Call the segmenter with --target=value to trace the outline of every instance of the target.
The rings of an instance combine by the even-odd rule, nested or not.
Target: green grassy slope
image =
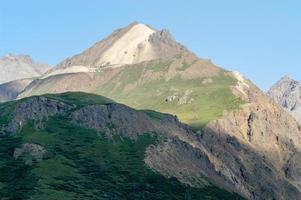
[[[157,143],[157,138],[147,133],[141,136],[136,141],[120,137],[116,135],[111,139],[107,138],[103,135],[99,136],[95,131],[82,128],[71,123],[67,113],[64,115],[51,117],[45,124],[45,129],[41,130],[35,130],[32,122],[26,125],[18,135],[0,135],[0,199],[41,199],[45,200],[50,199],[131,199],[225,199],[239,199],[239,197],[218,188],[212,186],[204,188],[193,188],[182,184],[174,178],[167,178],[159,174],[154,172],[145,165],[143,161],[145,150],[149,145]],[[14,149],[21,146],[24,143],[31,143],[38,144],[44,147],[47,152],[45,156],[41,162],[34,161],[32,165],[25,165],[24,161],[31,155],[24,154],[16,160],[13,156]],[[80,93],[70,93],[59,95],[47,95],[48,97],[58,99],[68,103],[80,105],[89,104],[105,104],[110,102],[107,99],[91,95]],[[0,105],[1,111],[10,111],[18,102],[8,104]],[[1,116],[1,123],[9,119],[9,112]],[[149,115],[155,117],[163,117],[162,115],[152,112],[148,112]]]
[[[171,66],[171,62],[161,62],[151,62],[146,65],[141,65],[127,66],[111,81],[99,86],[95,91],[95,93],[106,96],[118,102],[128,105],[137,109],[148,109],[170,114],[177,115],[179,119],[197,129],[204,127],[209,121],[220,118],[225,110],[231,110],[239,108],[239,105],[243,103],[240,99],[233,95],[231,89],[236,83],[237,80],[230,76],[224,70],[215,76],[209,78],[209,83],[204,83],[208,78],[204,77],[189,79],[183,79],[179,74],[167,80],[165,76]],[[191,66],[193,62],[190,63],[184,62],[177,69],[180,73]],[[174,100],[169,102],[165,100],[170,96],[175,96]],[[187,97],[185,102],[181,104],[178,99],[184,99],[185,93]],[[153,78],[143,78],[147,74],[153,74]],[[97,76],[104,76],[105,72],[101,72]]]

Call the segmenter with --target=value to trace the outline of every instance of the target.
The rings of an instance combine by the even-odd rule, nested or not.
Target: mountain
[[[16,80],[37,77],[41,75],[49,69],[49,65],[33,61],[30,56],[24,55],[18,55],[8,54],[1,59],[0,60],[0,84]]]
[[[32,79],[19,79],[21,80],[16,80],[4,83],[0,85],[0,102],[4,102],[16,99],[16,98],[25,88],[28,85],[34,80]]]
[[[169,32],[166,30],[157,31],[149,26],[135,22],[125,28],[117,30],[103,40],[95,44],[90,48],[80,54],[67,59],[62,62],[54,69],[49,72],[46,76],[56,74],[78,72],[93,72],[98,71],[103,68],[110,68],[139,63],[146,61],[155,60],[161,58],[169,58],[186,50],[183,46],[176,42]]]
[[[301,82],[294,80],[287,76],[286,76],[281,79],[274,85],[272,87],[267,93],[268,96],[280,105],[286,110],[292,114],[298,121],[301,125]]]
[[[248,199],[301,199],[301,193],[299,188],[301,159],[300,142],[296,133],[294,121],[283,128],[282,123],[291,119],[289,115],[280,116],[277,120],[268,119],[269,128],[263,119],[272,114],[264,110],[247,115],[248,110],[253,108],[248,106],[233,113],[225,113],[225,117],[213,122],[200,132],[195,132],[188,126],[179,122],[175,116],[147,110],[138,111],[103,97],[84,93],[64,93],[31,97],[16,101],[0,104],[0,159],[0,196],[9,199],[127,199],[241,199],[235,192]],[[281,131],[292,131],[273,134],[274,126],[282,127]],[[226,122],[239,119],[240,126]],[[248,127],[248,135],[244,135],[244,127]],[[272,107],[273,112],[277,112],[277,107]],[[259,100],[264,100],[259,93]],[[268,146],[263,147],[262,143]]]
[[[0,195],[2,199],[138,199],[243,199],[239,196],[226,190],[232,190],[225,179],[219,176],[210,165],[208,158],[203,150],[200,136],[194,134],[186,125],[182,124],[173,116],[150,111],[138,111],[114,102],[109,99],[99,96],[81,93],[66,93],[58,95],[47,95],[28,98],[10,103],[0,104],[0,160]],[[209,175],[224,184],[225,189],[218,188],[205,177]]]
[[[191,185],[202,183],[206,180],[228,191],[233,191],[248,199],[301,199],[301,154],[301,128],[294,118],[247,79],[238,72],[231,72],[217,66],[209,60],[201,59],[180,44],[166,31],[157,31],[146,25],[134,23],[125,28],[116,31],[111,35],[82,53],[63,61],[53,69],[40,78],[31,83],[17,98],[22,98],[49,93],[61,93],[69,91],[79,91],[98,94],[139,110],[153,110],[158,112],[171,114],[187,125],[188,133],[182,135],[176,131],[172,131],[190,150],[186,151],[171,144],[155,149],[149,155],[158,156],[153,159],[145,159],[145,163],[151,168],[168,177],[174,177],[181,182]],[[153,57],[148,57],[149,53],[139,47],[145,45],[160,52]],[[126,52],[136,52],[130,55],[141,55],[141,60],[130,59]],[[184,161],[175,155],[184,151]],[[134,40],[122,39],[139,37],[138,43],[133,43]],[[130,31],[139,27],[147,31]],[[155,35],[156,39],[155,45],[152,39]]]
[[[176,115],[183,121],[198,128],[203,126],[208,122],[221,116],[224,110],[237,108],[240,103],[239,99],[234,96],[231,91],[231,87],[235,85],[236,79],[228,72],[214,65],[210,60],[200,59],[175,40],[167,30],[156,31],[148,26],[134,22],[127,27],[116,31],[105,39],[97,43],[81,54],[74,56],[63,61],[57,66],[38,79],[31,83],[19,97],[20,98],[28,96],[49,93],[57,93],[69,91],[80,91],[93,93],[102,95],[138,109],[151,109]],[[102,65],[103,59],[108,57],[114,60],[106,60],[107,65]],[[106,56],[114,52],[113,55],[118,55],[122,50],[122,55],[114,57]],[[129,61],[129,58],[133,58],[139,55],[140,60],[133,60]],[[137,42],[132,45],[133,38],[137,38]],[[140,46],[148,46],[147,51]],[[136,52],[131,54],[128,52]],[[145,33],[148,33],[146,38]]]

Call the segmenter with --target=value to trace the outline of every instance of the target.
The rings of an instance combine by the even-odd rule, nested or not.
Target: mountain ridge
[[[0,70],[1,68],[0,76],[0,84],[20,79],[30,78],[37,77],[41,75],[49,69],[49,66],[46,64],[37,62],[33,60],[30,56],[26,55],[19,55],[7,54],[1,59],[0,60]]]
[[[277,83],[275,83],[267,93],[267,95],[277,103],[282,106],[285,110],[292,114],[301,125],[301,82],[297,81],[293,79],[288,76],[284,76],[284,77],[280,79]]]

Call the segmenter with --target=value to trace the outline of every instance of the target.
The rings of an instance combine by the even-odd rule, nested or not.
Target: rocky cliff
[[[267,93],[268,96],[277,103],[294,116],[299,122],[301,125],[301,83],[295,80],[294,80],[287,76],[285,76],[274,85]]]
[[[218,163],[216,167],[225,176],[230,178],[237,187],[244,189],[251,186],[253,191],[248,194],[250,199],[298,199],[300,191],[299,176],[297,172],[301,164],[299,161],[301,142],[301,127],[293,117],[272,101],[254,85],[240,75],[238,85],[233,88],[233,92],[241,97],[246,103],[238,110],[225,112],[223,118],[210,122],[203,131],[206,145],[210,146],[214,158]],[[221,148],[219,143],[227,144]],[[233,152],[228,154],[226,149]],[[228,171],[229,167],[234,171]],[[256,173],[262,173],[261,175]],[[271,180],[276,179],[276,181]]]

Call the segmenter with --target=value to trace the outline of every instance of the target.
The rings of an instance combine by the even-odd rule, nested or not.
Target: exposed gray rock
[[[8,54],[1,59],[0,60],[0,84],[16,80],[37,77],[41,75],[49,69],[49,66],[46,64],[33,61],[30,56],[24,55],[18,55]]]
[[[20,147],[22,148],[16,148],[14,151],[14,158],[17,159],[21,156],[24,155],[28,155],[30,156],[26,157],[25,164],[30,165],[31,165],[33,161],[37,161],[38,162],[42,161],[43,158],[46,152],[46,150],[41,146],[37,144],[27,143],[24,144]]]
[[[168,96],[166,97],[165,101],[167,102],[171,102],[179,98],[178,97],[175,93],[174,95]]]
[[[269,97],[280,105],[294,116],[301,125],[301,82],[296,81],[287,76],[285,76],[274,85],[267,93]]]
[[[20,79],[22,80],[17,80],[5,83],[1,85],[0,86],[0,102],[4,102],[13,100],[17,98],[17,97],[25,88],[27,86],[32,82],[32,79]]]
[[[2,133],[14,133],[14,134],[18,133],[27,122],[31,120],[34,121],[35,128],[39,129],[43,127],[43,121],[48,119],[51,116],[58,114],[63,114],[70,110],[76,106],[69,105],[62,102],[44,97],[33,97],[22,102],[16,105],[14,109],[11,114],[11,119],[9,123],[5,125],[0,129]]]
[[[181,44],[176,41],[175,39],[168,30],[164,29],[163,30],[157,31],[150,35],[148,40],[154,49],[155,49],[157,59],[158,58],[164,58],[162,59],[170,58],[180,53],[187,52],[188,52],[187,48]]]
[[[249,146],[239,141],[237,138],[229,136],[228,133],[216,132],[216,130],[206,129],[203,133],[200,142],[207,151],[207,155],[213,163],[215,170],[219,172],[220,176],[229,181],[228,185],[230,185],[240,191],[240,193],[248,199],[280,199],[284,200],[289,199],[294,199],[296,200],[301,198],[301,194],[298,188],[295,186],[294,181],[291,182],[269,159]],[[225,182],[219,182],[218,179],[215,183],[219,185],[225,184]],[[291,168],[293,170],[297,169],[295,165]],[[296,162],[295,158],[291,159]],[[300,156],[300,152],[296,151],[299,154]]]
[[[78,124],[85,126],[87,128],[94,129],[100,132],[103,132],[107,134],[111,134],[116,133],[122,136],[126,137],[135,138],[139,135],[146,133],[154,133],[152,132],[160,133],[164,132],[170,134],[175,134],[170,131],[180,132],[181,128],[174,122],[178,120],[177,119],[168,115],[159,121],[151,119],[148,115],[143,112],[136,111],[126,106],[119,104],[114,103],[106,105],[97,105],[87,106],[79,109],[75,111],[71,114],[71,118]]]
[[[170,46],[174,46],[175,47],[179,45],[171,34],[167,29],[162,29],[164,30],[158,31],[154,33],[149,37],[149,41],[152,43],[157,44],[164,43]]]

